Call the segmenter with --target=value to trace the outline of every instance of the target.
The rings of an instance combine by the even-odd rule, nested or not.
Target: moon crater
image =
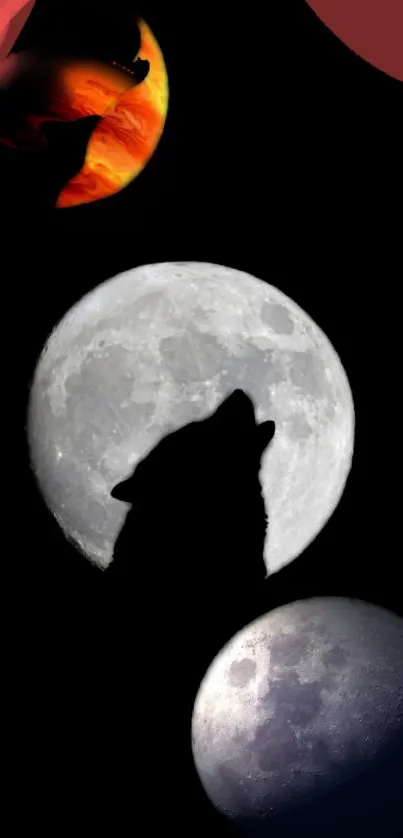
[[[274,572],[300,554],[322,528],[339,501],[351,464],[354,439],[354,407],[347,377],[334,348],[320,329],[298,305],[276,288],[245,273],[216,265],[189,262],[146,265],[119,275],[95,288],[66,313],[46,343],[34,373],[28,408],[28,432],[32,467],[46,502],[65,533],[89,559],[104,568],[111,562],[114,544],[128,507],[110,497],[112,486],[126,478],[135,466],[166,433],[209,415],[232,390],[240,387],[254,400],[258,423],[272,418],[276,423],[276,439],[262,458],[261,483],[271,525],[263,553],[268,573]]]
[[[326,834],[335,817],[340,819],[340,826],[349,824],[351,817],[362,818],[368,807],[368,783],[379,777],[373,787],[379,795],[379,812],[383,812],[381,792],[387,796],[390,787],[398,788],[403,754],[403,620],[381,608],[359,601],[330,598],[299,601],[275,610],[246,627],[229,642],[211,664],[202,682],[195,702],[192,721],[192,746],[196,767],[205,790],[216,807],[240,824],[246,815],[255,826],[263,820],[268,831],[274,812],[287,815],[300,807],[298,825],[314,836]],[[228,673],[242,673],[245,659],[255,661],[253,679],[228,678]],[[317,792],[328,795],[329,804],[319,817]],[[295,835],[295,822],[292,829],[280,834]],[[309,811],[319,818],[317,823],[310,820]]]

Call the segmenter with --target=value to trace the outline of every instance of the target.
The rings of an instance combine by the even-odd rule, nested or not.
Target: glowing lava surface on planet
[[[59,196],[57,207],[67,207],[90,202],[112,195],[130,183],[142,170],[152,155],[162,134],[167,114],[169,93],[167,73],[163,56],[155,37],[146,23],[140,19],[141,46],[138,57],[149,61],[150,67],[147,77],[139,84],[131,87],[127,75],[104,65],[93,62],[80,65],[73,63],[67,64],[61,69],[63,85],[66,91],[66,100],[52,103],[55,115],[67,119],[76,119],[92,114],[103,114],[102,119],[92,135],[88,148],[85,163],[80,173],[67,184]]]
[[[123,67],[116,62],[107,63],[97,60],[55,56],[43,64],[42,77],[46,85],[35,104],[28,104],[28,111],[23,104],[20,118],[25,128],[17,129],[13,121],[1,129],[0,143],[18,149],[43,144],[40,129],[41,123],[48,120],[71,121],[92,115],[100,115],[101,119],[90,138],[83,167],[79,173],[67,183],[59,194],[56,206],[60,208],[90,203],[115,194],[130,183],[144,168],[154,152],[163,132],[168,109],[169,87],[166,67],[161,49],[149,26],[140,18],[138,22],[140,34],[140,48],[133,65]],[[30,73],[28,59],[14,56],[32,85],[39,84]],[[137,72],[139,66],[146,71],[139,80]],[[14,77],[18,80],[19,69]],[[38,63],[35,70],[38,75]]]

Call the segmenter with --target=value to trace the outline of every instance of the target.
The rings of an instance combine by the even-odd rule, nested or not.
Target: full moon
[[[276,288],[245,273],[218,265],[190,262],[144,265],[116,276],[92,290],[64,316],[47,341],[35,370],[29,399],[27,427],[32,467],[45,500],[68,538],[87,557],[103,569],[110,563],[116,538],[129,506],[110,497],[110,492],[167,433],[210,414],[236,387],[245,390],[255,403],[257,422],[273,419],[276,423],[275,439],[263,457],[260,477],[270,525],[263,553],[268,575],[297,557],[317,535],[338,504],[351,465],[354,437],[354,406],[348,380],[335,349],[315,322],[294,302]]]
[[[400,834],[401,819],[395,832],[393,826],[401,808],[401,783],[403,755],[403,620],[379,607],[355,600],[317,598],[296,602],[265,615],[239,632],[215,658],[202,682],[193,708],[192,741],[196,769],[207,794],[216,807],[249,835],[308,835],[312,838],[345,834],[357,836]]]

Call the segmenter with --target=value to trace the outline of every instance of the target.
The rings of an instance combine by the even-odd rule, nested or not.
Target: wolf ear
[[[117,500],[122,501],[128,503],[132,503],[133,497],[133,484],[132,477],[118,483],[110,492],[111,497]]]
[[[219,420],[229,420],[242,423],[246,420],[254,419],[254,409],[253,404],[250,398],[241,388],[236,389],[219,404],[214,413],[213,416]]]
[[[275,433],[275,422],[272,420],[268,420],[261,423],[256,427],[258,452],[260,457],[262,456],[266,448],[273,438]]]
[[[149,73],[150,68],[150,64],[148,60],[142,59],[137,57],[132,65],[133,67],[135,82],[137,85],[143,82]]]

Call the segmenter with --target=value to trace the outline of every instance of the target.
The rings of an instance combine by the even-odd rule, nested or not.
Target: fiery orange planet
[[[148,74],[140,84],[130,87],[130,81],[126,75],[113,68],[96,63],[77,64],[69,62],[60,67],[61,81],[65,95],[57,102],[52,102],[52,110],[55,115],[65,119],[76,119],[92,114],[99,114],[103,117],[92,136],[87,151],[85,163],[80,173],[67,184],[59,195],[57,207],[69,207],[94,201],[113,195],[133,180],[142,170],[152,155],[163,132],[168,108],[169,88],[166,68],[162,52],[154,35],[144,20],[139,20],[141,43],[138,57],[149,61],[150,67]]]

